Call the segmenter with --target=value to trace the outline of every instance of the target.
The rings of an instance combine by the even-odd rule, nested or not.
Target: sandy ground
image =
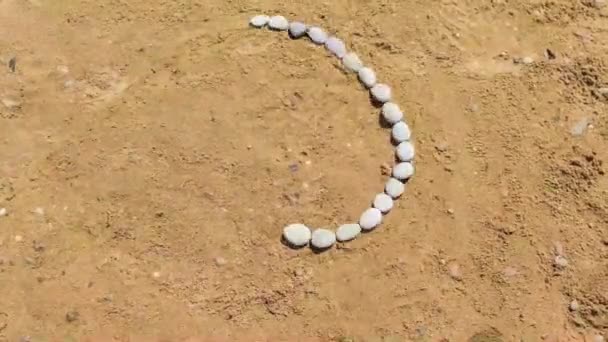
[[[608,95],[600,89],[608,86],[608,7],[603,0],[451,0],[249,1],[205,0],[183,1],[131,0],[1,0],[0,5],[0,205],[8,214],[0,218],[0,341],[582,341],[597,341],[608,332],[608,179],[603,161],[608,159]],[[378,110],[371,105],[366,91],[324,49],[304,40],[290,40],[286,34],[247,28],[248,18],[257,13],[279,14],[322,26],[343,38],[392,88],[413,130],[417,149],[417,174],[381,228],[323,254],[285,248],[278,240],[285,224],[302,221],[314,227],[333,227],[357,219],[386,181],[381,169],[394,158],[387,129],[378,125]],[[554,265],[557,256],[567,266]]]

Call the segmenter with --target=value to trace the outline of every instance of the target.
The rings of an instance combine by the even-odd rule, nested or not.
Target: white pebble
[[[0,217],[8,215],[7,214],[7,209],[5,208],[0,208]]]
[[[268,26],[272,29],[283,31],[288,29],[289,27],[289,23],[285,17],[278,15],[280,16],[275,16],[271,17],[268,23]]]
[[[358,72],[358,76],[360,81],[368,88],[371,88],[376,84],[377,80],[375,72],[371,69],[367,67],[362,67]]]
[[[402,162],[393,167],[393,171],[392,173],[393,177],[399,180],[406,180],[412,177],[414,173],[414,168],[411,162]]]
[[[342,61],[345,67],[349,70],[353,72],[359,72],[362,67],[363,69],[363,64],[361,60],[359,58],[357,54],[350,52],[345,55],[342,59]]]
[[[386,102],[382,107],[382,114],[384,118],[389,124],[393,125],[397,123],[403,119],[403,114],[398,105],[394,103],[390,102]]]
[[[569,264],[567,259],[564,257],[560,255],[559,255],[555,257],[554,261],[554,265],[559,268],[566,268],[568,265]]]
[[[307,33],[310,38],[314,43],[319,44],[323,44],[327,41],[328,37],[326,32],[322,29],[318,27],[313,27],[309,28]]]
[[[306,226],[302,224],[290,224],[284,228],[283,236],[288,243],[296,247],[300,247],[308,244],[311,239],[312,235],[310,229]]]
[[[392,129],[392,136],[394,141],[398,143],[402,143],[402,142],[410,140],[411,136],[411,131],[409,127],[405,122],[402,121],[395,124]]]
[[[160,272],[156,271],[155,272],[154,271],[152,275],[153,277],[154,278],[160,278],[161,274]]]
[[[334,232],[326,229],[317,229],[312,233],[312,237],[311,244],[314,247],[318,249],[325,249],[330,247],[335,244],[336,240],[336,236]]]
[[[289,31],[290,35],[294,38],[299,38],[305,35],[306,33],[307,27],[304,23],[298,22],[291,22],[289,26]]]
[[[346,54],[346,47],[343,41],[340,39],[336,37],[329,37],[325,43],[326,48],[336,56],[339,58],[343,58]]]
[[[269,23],[270,17],[266,15],[255,15],[250,21],[250,25],[256,27],[260,28],[263,27]]]
[[[353,224],[346,224],[342,225],[337,229],[336,234],[337,240],[341,242],[349,241],[355,239],[361,232],[361,227],[359,224],[355,223]]]
[[[415,152],[415,151],[414,147],[412,143],[408,141],[404,141],[399,144],[396,149],[396,153],[398,158],[402,161],[406,162],[410,161],[414,158]]]
[[[388,85],[384,84],[376,84],[370,90],[372,95],[375,100],[382,103],[387,102],[391,100],[391,89]]]
[[[393,202],[392,197],[384,193],[379,193],[381,194],[377,194],[373,202],[373,206],[379,210],[383,213],[386,213],[390,211],[393,207]]]
[[[24,238],[20,235],[16,235],[14,238],[15,242],[21,242],[23,239]]]
[[[390,178],[387,182],[385,186],[385,192],[394,199],[399,197],[403,194],[405,190],[405,186],[402,182],[395,178]]]
[[[380,224],[382,220],[382,214],[380,210],[376,208],[369,208],[360,216],[359,224],[362,230],[372,230]]]

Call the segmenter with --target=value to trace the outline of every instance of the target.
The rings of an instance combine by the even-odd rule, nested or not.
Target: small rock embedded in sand
[[[160,278],[161,274],[160,272],[156,271],[152,273],[153,278],[157,278],[156,279]]]
[[[382,220],[382,214],[380,210],[376,208],[370,208],[363,212],[360,218],[359,223],[361,229],[366,231],[371,230],[378,226]]]
[[[396,152],[397,156],[400,160],[404,162],[408,162],[412,160],[414,157],[415,153],[415,149],[412,143],[408,141],[405,141],[401,143],[396,147]]]
[[[580,306],[579,302],[575,299],[570,302],[569,307],[570,311],[574,311],[573,312],[578,310]]]
[[[361,67],[358,72],[358,77],[361,83],[368,88],[372,88],[376,83],[377,82],[377,78],[375,73],[371,68],[365,67]]]
[[[336,241],[336,237],[335,233],[329,230],[325,229],[316,229],[312,234],[311,240],[311,244],[314,248],[321,249],[326,249],[334,245]]]
[[[397,104],[391,102],[387,102],[383,104],[382,109],[382,114],[387,123],[394,125],[401,121],[403,118],[403,112],[402,112]]]
[[[462,280],[462,274],[459,265],[455,263],[450,263],[447,268],[449,276],[455,280],[460,281]]]
[[[44,209],[40,207],[36,207],[38,208],[35,208],[34,213],[38,215],[43,216],[45,213]]]
[[[363,68],[363,64],[361,60],[359,59],[358,55],[352,52],[350,52],[345,55],[342,59],[343,64],[347,70],[357,73]]]
[[[322,29],[318,27],[310,27],[307,32],[307,33],[309,37],[314,43],[319,45],[323,44],[327,41],[328,37],[326,32]]]
[[[272,16],[268,22],[268,26],[272,29],[276,30],[281,31],[287,30],[289,28],[289,24],[288,20],[284,17],[279,15],[275,16]]]
[[[408,179],[412,177],[414,173],[414,168],[412,163],[408,162],[402,162],[393,167],[393,177],[399,180],[403,181]]]
[[[68,323],[70,323],[74,322],[78,320],[80,316],[79,312],[75,311],[70,311],[66,313],[65,318]]]
[[[336,237],[338,241],[343,242],[352,240],[356,238],[361,232],[361,227],[359,224],[353,223],[355,224],[346,224],[342,225],[337,229],[336,233]]]
[[[7,209],[5,208],[0,208],[0,217],[6,216],[7,214]]]
[[[213,259],[215,260],[214,261],[217,266],[222,266],[227,264],[227,262],[225,258],[221,257],[217,257]]]
[[[521,59],[523,60],[521,60],[523,64],[527,64],[528,65],[533,63],[534,62],[533,58],[532,58],[528,56],[525,57]]]
[[[259,28],[263,27],[268,24],[269,20],[270,22],[270,17],[266,15],[256,15],[250,20],[250,24],[251,26]]]
[[[309,243],[312,237],[312,233],[308,227],[302,224],[290,224],[284,228],[283,236],[288,243],[295,247],[300,247],[304,246]]]
[[[390,101],[392,96],[392,92],[390,87],[388,85],[379,83],[379,84],[374,85],[370,90],[371,93],[373,98],[377,101],[381,103],[384,103]]]
[[[333,37],[329,37],[325,43],[326,48],[332,53],[339,58],[343,58],[346,54],[346,47],[343,41],[336,37],[331,36]]]
[[[387,182],[385,186],[385,192],[394,199],[398,198],[399,197],[403,194],[405,190],[405,186],[402,182],[397,179],[393,178],[390,178]]]
[[[289,34],[294,38],[299,38],[305,35],[306,33],[307,27],[304,23],[300,22],[291,22],[289,26]]]
[[[604,342],[606,341],[604,337],[604,336],[598,334],[594,336],[592,342]]]
[[[581,119],[571,128],[571,131],[570,131],[573,136],[581,136],[586,132],[588,128],[590,123],[590,118],[586,117]]]
[[[383,213],[388,213],[393,207],[393,201],[392,197],[384,193],[381,193],[376,195],[373,202],[373,207],[378,209],[379,210]]]
[[[568,260],[564,257],[560,255],[559,255],[555,257],[554,261],[554,265],[558,268],[562,269],[567,267],[568,265]]]
[[[4,106],[8,109],[13,110],[11,109],[16,109],[20,107],[21,107],[21,102],[11,99],[7,98],[3,98],[1,101]]]
[[[411,131],[409,127],[405,122],[401,121],[395,124],[392,128],[391,134],[393,139],[396,143],[402,143],[402,142],[410,140],[411,136]]]
[[[18,243],[23,241],[23,237],[20,235],[15,235],[14,239],[16,243],[17,241]]]

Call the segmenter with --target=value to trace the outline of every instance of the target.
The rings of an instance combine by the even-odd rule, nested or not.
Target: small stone
[[[37,207],[36,209],[35,207],[34,213],[41,216],[45,214],[45,212],[43,208],[39,207]]]
[[[335,233],[329,230],[325,229],[316,229],[312,234],[311,240],[311,244],[314,248],[321,249],[326,249],[334,245],[336,241],[336,237]]]
[[[570,131],[573,136],[581,136],[586,132],[588,128],[590,123],[590,118],[586,117],[581,119],[571,128],[571,131]]]
[[[363,67],[363,63],[362,62],[359,58],[357,54],[350,52],[345,55],[342,59],[343,64],[347,70],[358,73]]]
[[[309,37],[315,44],[319,44],[319,45],[323,44],[327,41],[328,37],[327,33],[322,29],[318,27],[310,27],[307,32],[307,33]]]
[[[16,235],[14,238],[15,242],[21,242],[23,241],[23,237],[20,235]]]
[[[338,241],[343,242],[352,240],[356,238],[361,232],[361,226],[358,224],[354,223],[352,224],[346,224],[342,225],[337,229],[336,233],[336,237]]]
[[[390,178],[387,182],[385,186],[385,192],[394,199],[398,198],[399,197],[404,193],[405,189],[405,185],[399,180],[394,178]]]
[[[454,263],[450,263],[447,268],[449,276],[455,280],[460,281],[462,280],[462,275],[459,264]]]
[[[392,170],[392,168],[386,163],[382,163],[380,167],[381,169],[381,174],[387,176],[391,174]]]
[[[375,72],[371,69],[367,67],[363,67],[359,69],[358,73],[358,77],[361,83],[363,83],[367,88],[371,88],[376,84],[377,80],[377,78]]]
[[[69,67],[65,65],[60,65],[56,68],[58,72],[65,75],[69,73]]]
[[[527,56],[523,58],[521,59],[523,60],[521,60],[523,64],[527,64],[528,65],[533,63],[534,61],[531,57]]]
[[[415,150],[413,145],[410,141],[405,141],[401,143],[396,147],[396,152],[397,156],[401,161],[406,162],[413,160],[415,154]]]
[[[408,179],[412,177],[414,173],[414,167],[412,163],[408,162],[404,162],[397,164],[393,169],[393,177],[399,180],[403,181]]]
[[[568,265],[568,260],[564,257],[560,255],[557,255],[554,260],[554,264],[557,268],[561,268],[562,269],[567,267]]]
[[[293,246],[297,247],[301,247],[309,243],[312,237],[312,233],[308,227],[302,224],[292,224],[285,227],[283,232],[283,236],[287,242]]]
[[[575,299],[570,302],[569,307],[570,311],[574,311],[573,312],[578,310],[580,306],[579,302]]]
[[[70,311],[66,313],[65,318],[68,323],[71,323],[77,321],[79,318],[79,312],[75,311]]]
[[[161,274],[160,272],[156,271],[154,272],[153,272],[152,276],[157,279],[160,278]]]
[[[379,210],[383,213],[388,213],[393,207],[393,201],[392,197],[384,193],[381,193],[376,195],[373,202],[373,207],[377,208]]]
[[[10,71],[13,73],[16,71],[16,64],[17,60],[16,57],[11,57],[13,58],[10,58],[8,65]]]
[[[411,137],[411,131],[409,127],[405,122],[401,121],[395,124],[392,128],[391,134],[393,139],[396,143],[401,143],[405,141],[409,141]]]
[[[8,109],[13,110],[11,109],[16,109],[20,107],[21,107],[21,102],[7,98],[3,98],[1,101],[4,106]]]
[[[387,123],[394,125],[399,122],[403,119],[403,114],[398,105],[394,103],[390,102],[387,102],[383,104],[382,109],[382,114]]]
[[[214,260],[215,264],[218,266],[223,266],[227,264],[227,262],[225,258],[221,257],[216,257]]]
[[[382,219],[382,214],[380,210],[376,208],[370,208],[364,211],[359,220],[359,224],[362,230],[368,231],[373,229],[381,223]]]
[[[381,103],[383,103],[387,102],[391,100],[391,89],[388,85],[384,84],[377,84],[372,87],[370,91],[372,95],[375,100]]]
[[[289,23],[287,19],[284,17],[279,15],[277,16],[272,16],[268,22],[268,26],[272,29],[276,30],[281,31],[287,30],[289,27]]]
[[[591,342],[605,342],[605,340],[604,336],[598,334],[593,337],[593,341]]]
[[[451,215],[452,215],[456,212],[455,211],[453,208],[449,208],[448,210],[447,208],[447,213]]]
[[[343,41],[336,37],[329,37],[325,43],[326,48],[332,53],[339,58],[343,58],[346,54],[346,47]]]
[[[7,209],[5,208],[0,208],[0,217],[6,216],[7,214]]]
[[[269,23],[270,19],[270,17],[266,15],[257,15],[252,18],[251,17],[250,24],[251,26],[259,28],[263,27]]]
[[[304,23],[300,22],[291,22],[289,26],[289,34],[290,34],[292,38],[298,38],[303,37],[306,33],[307,27]]]
[[[554,254],[557,256],[563,256],[565,255],[564,248],[562,243],[558,241],[555,241],[553,244]]]

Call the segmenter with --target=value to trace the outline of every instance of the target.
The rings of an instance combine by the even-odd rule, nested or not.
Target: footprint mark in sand
[[[374,102],[382,106],[381,111],[384,121],[391,129],[391,137],[396,146],[395,151],[398,162],[392,169],[392,175],[386,183],[383,192],[376,194],[371,202],[371,206],[362,213],[357,223],[347,223],[338,227],[336,232],[321,228],[312,231],[306,224],[298,223],[287,225],[283,230],[282,240],[287,245],[294,248],[298,248],[309,245],[316,251],[323,251],[331,248],[337,241],[342,242],[350,241],[356,238],[363,232],[368,232],[377,228],[381,223],[384,215],[388,214],[393,207],[394,201],[400,197],[405,190],[405,185],[414,173],[414,161],[415,149],[410,140],[411,136],[411,131],[404,119],[403,113],[398,105],[392,101],[392,92],[390,86],[378,82],[376,75],[372,68],[366,66],[354,52],[349,52],[346,45],[341,39],[330,35],[320,27],[308,25],[300,22],[290,22],[282,16],[255,15],[249,22],[250,26],[261,29],[267,27],[275,31],[287,31],[291,38],[296,39],[306,36],[316,45],[324,45],[333,57],[340,59],[345,69],[358,75],[358,79],[369,91]]]

